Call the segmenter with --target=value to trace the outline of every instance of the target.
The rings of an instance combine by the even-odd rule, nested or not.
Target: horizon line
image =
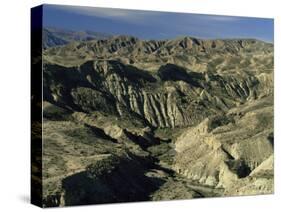
[[[116,34],[99,31],[95,31],[91,29],[85,29],[77,30],[68,28],[53,26],[43,26],[42,29],[51,29],[51,28],[59,30],[63,30],[73,32],[89,32],[105,34],[109,36],[116,37],[120,36],[124,36],[133,37],[143,41],[151,41],[155,40],[156,41],[175,40],[181,38],[186,38],[186,37],[195,39],[207,41],[222,40],[255,40],[271,44],[274,44],[274,39],[271,41],[259,38],[251,37],[219,37],[213,38],[211,37],[191,36],[187,34],[185,35],[180,35],[168,38],[161,38],[157,39],[153,38],[142,38],[139,36],[134,35],[130,34]],[[101,40],[103,39],[99,39],[97,40]]]

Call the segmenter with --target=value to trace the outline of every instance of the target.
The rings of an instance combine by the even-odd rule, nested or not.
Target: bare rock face
[[[273,169],[272,165],[273,143],[272,137],[273,127],[273,107],[266,105],[273,100],[268,98],[266,101],[257,100],[246,104],[241,107],[230,110],[229,113],[219,117],[211,117],[206,119],[198,125],[186,130],[175,142],[175,149],[177,153],[174,166],[175,170],[191,179],[195,180],[205,184],[225,188],[226,190],[231,189],[238,183],[246,182],[244,178],[251,178],[251,182],[254,184],[253,176],[260,176],[254,173],[262,172],[264,166],[268,169]],[[244,189],[245,194],[259,192],[256,190],[252,191]],[[239,194],[244,194],[241,190]]]
[[[45,96],[50,101],[62,105],[66,104],[66,107],[87,112],[98,110],[108,113],[115,114],[122,116],[129,113],[139,117],[154,127],[177,127],[190,126],[198,123],[208,116],[218,114],[246,101],[251,99],[255,99],[269,94],[273,91],[268,85],[273,82],[269,75],[259,76],[259,78],[252,76],[241,76],[236,74],[232,76],[222,76],[210,74],[204,74],[187,71],[182,68],[175,65],[166,65],[160,68],[157,73],[151,74],[116,61],[111,61],[103,62],[96,61],[92,62],[88,62],[79,67],[68,68],[66,70],[59,66],[47,65],[45,70],[47,75],[51,78],[58,76],[60,77],[64,76],[63,80],[53,81],[50,85],[46,78]]]
[[[249,177],[242,179],[237,180],[232,186],[233,187],[229,187],[224,191],[225,195],[246,195],[265,194],[270,194],[274,192],[274,179],[273,181],[274,173],[274,169],[273,165],[274,161],[273,155],[271,155],[262,163],[250,173]]]
[[[43,196],[45,207],[82,204],[150,200],[159,200],[268,193],[273,193],[273,139],[273,45],[253,39],[237,40],[204,40],[188,37],[173,40],[155,41],[145,41],[131,36],[118,36],[86,41],[72,42],[65,45],[48,48],[43,52],[44,94],[43,111],[44,115],[43,182],[44,192]]]

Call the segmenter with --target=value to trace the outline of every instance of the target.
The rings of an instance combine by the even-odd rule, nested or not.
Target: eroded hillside
[[[43,132],[44,136],[43,147],[43,197],[45,206],[55,206],[134,201],[180,199],[204,197],[272,193],[273,187],[273,45],[253,39],[237,40],[203,40],[187,37],[172,40],[154,41],[146,41],[126,36],[118,36],[106,39],[77,42],[58,47],[49,48],[43,52],[43,92],[44,96],[43,109],[44,117]]]

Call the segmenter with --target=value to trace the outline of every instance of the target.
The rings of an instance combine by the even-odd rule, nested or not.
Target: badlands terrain
[[[104,36],[100,33],[98,37],[47,44],[43,52],[43,202],[45,207],[156,200],[165,200],[244,195],[269,194],[274,193],[273,174],[273,149],[274,145],[273,122],[273,44],[253,39],[202,40],[190,37],[181,37],[169,40],[143,40],[129,36]],[[48,37],[49,41],[63,38],[57,37]]]

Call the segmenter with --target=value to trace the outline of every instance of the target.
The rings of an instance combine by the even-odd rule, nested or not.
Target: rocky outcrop
[[[273,128],[273,108],[270,106],[266,106],[264,101],[255,100],[256,102],[250,102],[248,105],[232,111],[224,116],[208,118],[195,127],[187,130],[179,137],[175,143],[177,152],[174,167],[177,172],[184,175],[188,178],[205,184],[224,188],[227,190],[231,189],[242,178],[250,178],[262,168],[256,168],[266,166],[271,170],[273,166],[262,165],[263,163],[267,164],[271,162],[265,162],[273,153],[273,144],[270,138]],[[251,105],[253,105],[250,111],[244,111]],[[273,99],[267,99],[269,103]]]
[[[225,190],[225,195],[246,195],[267,194],[272,194],[274,191],[274,160],[273,155],[271,155],[263,162],[256,168],[250,173],[249,177],[241,179],[238,180]]]
[[[154,127],[175,127],[190,126],[198,123],[206,117],[210,115],[214,115],[227,110],[250,99],[254,99],[269,95],[273,91],[270,85],[272,82],[272,77],[268,74],[263,75],[256,77],[252,75],[241,75],[237,74],[229,76],[222,76],[209,73],[203,74],[189,71],[175,65],[166,65],[161,67],[156,74],[151,74],[133,67],[126,65],[116,61],[90,61],[78,67],[66,68],[55,65],[45,65],[46,79],[44,91],[46,99],[59,105],[64,105],[73,109],[87,112],[96,111],[102,111],[106,113],[117,114],[121,116],[128,114],[132,114],[141,118]],[[52,81],[48,80],[52,77]]]

